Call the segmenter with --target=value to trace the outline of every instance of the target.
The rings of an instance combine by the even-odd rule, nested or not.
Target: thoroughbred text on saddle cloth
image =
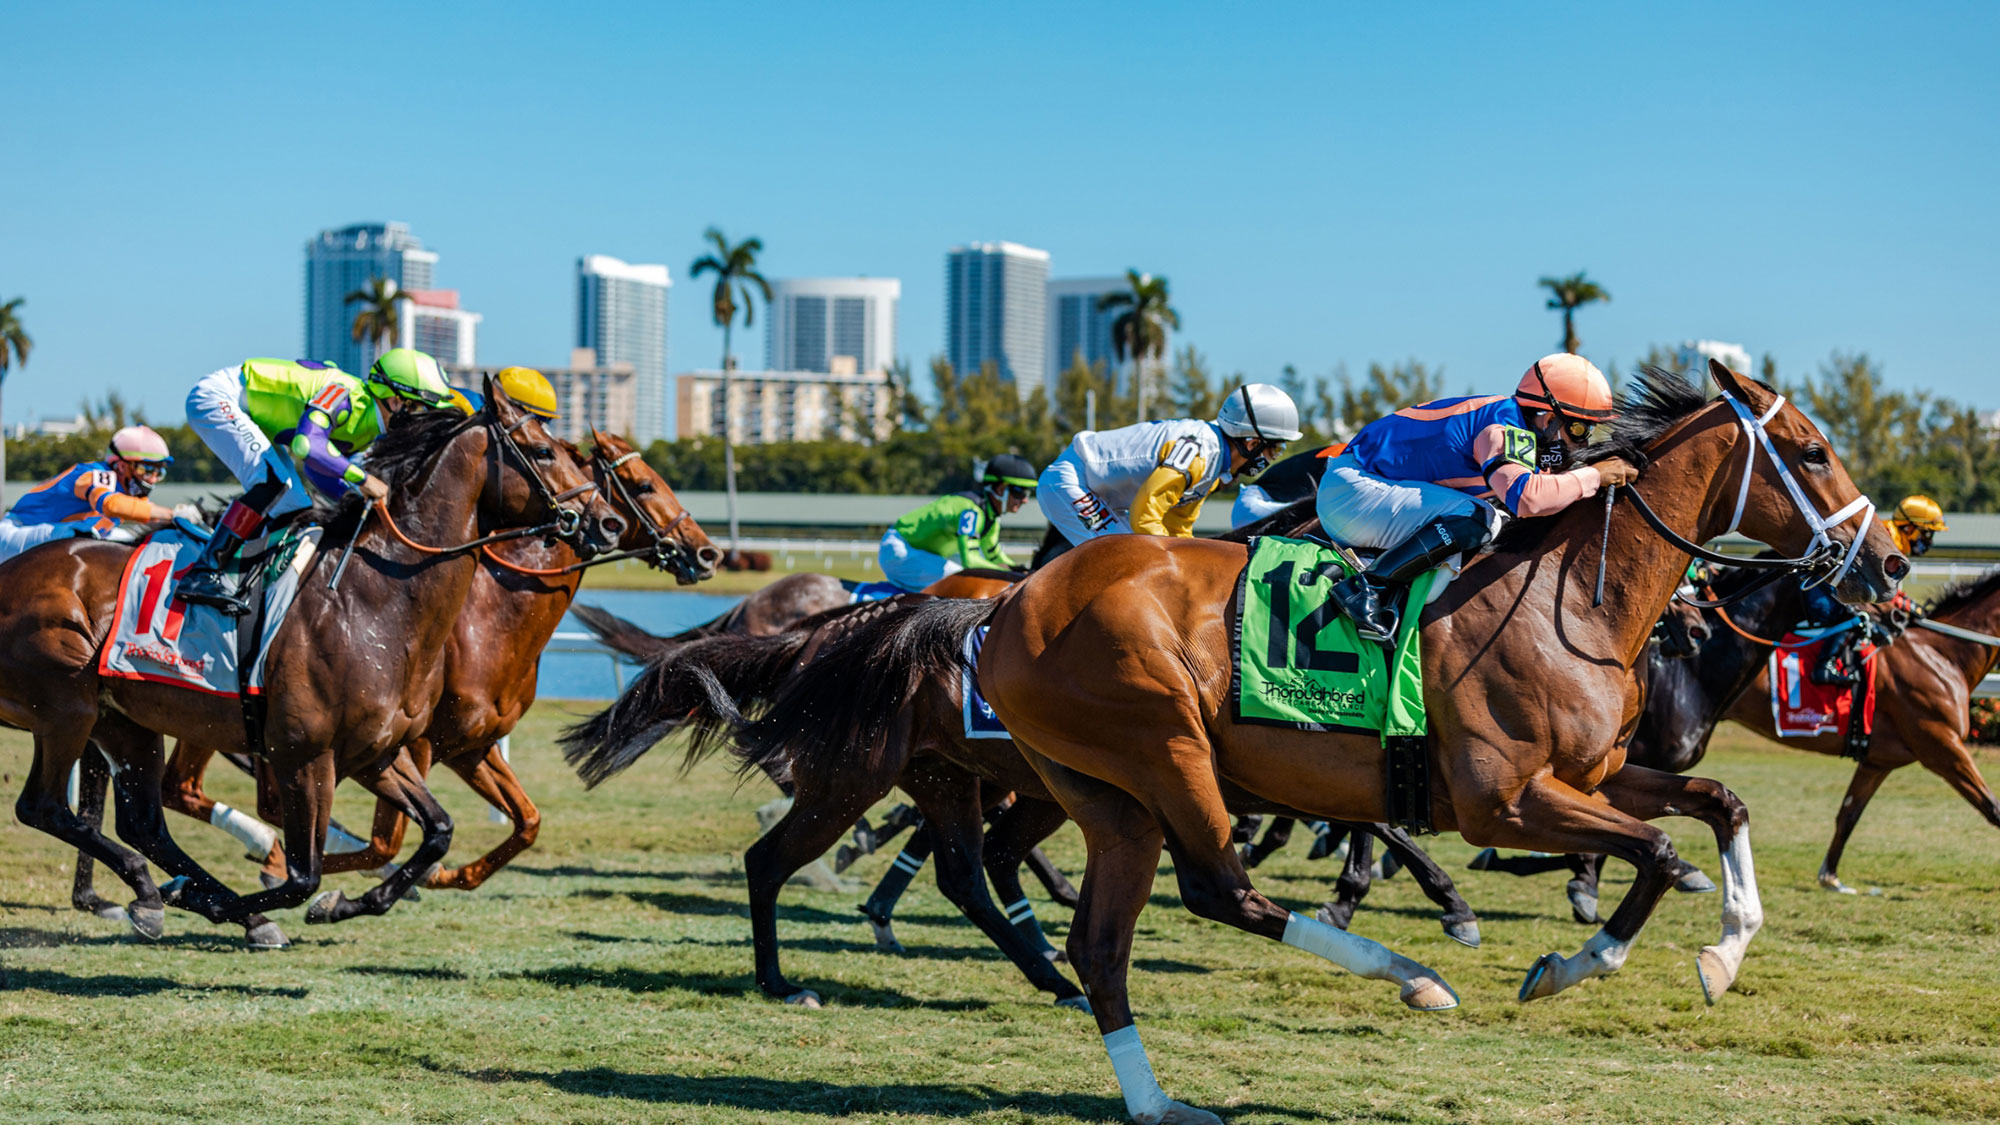
[[[224,696],[261,694],[264,654],[298,592],[300,576],[312,558],[321,528],[312,525],[299,533],[288,527],[272,537],[247,544],[241,554],[245,573],[258,572],[262,582],[246,591],[263,595],[261,611],[238,620],[210,607],[189,605],[174,599],[174,588],[181,572],[201,553],[203,542],[175,528],[150,534],[135,551],[124,572],[108,642],[100,655],[101,676],[166,683]],[[256,629],[256,649],[246,654],[238,629]],[[238,672],[248,655],[248,675]]]
[[[1426,731],[1418,623],[1437,572],[1426,572],[1410,585],[1393,655],[1362,639],[1328,594],[1330,587],[1350,572],[1340,553],[1310,541],[1266,535],[1252,541],[1250,560],[1239,579],[1233,628],[1234,698],[1237,721],[1315,731],[1340,731],[1421,737]]]

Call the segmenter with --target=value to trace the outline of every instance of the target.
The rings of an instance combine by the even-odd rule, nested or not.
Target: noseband
[[[538,525],[499,532],[450,547],[434,547],[414,542],[397,524],[384,499],[373,502],[372,509],[380,515],[386,527],[399,542],[423,555],[438,557],[460,554],[501,542],[530,537],[551,536],[581,545],[583,518],[581,509],[568,506],[566,502],[597,491],[597,482],[590,481],[559,493],[555,492],[516,440],[515,433],[529,422],[529,415],[506,427],[494,426],[497,418],[485,425],[500,438],[499,449],[517,458],[537,494],[553,515],[553,519]]]

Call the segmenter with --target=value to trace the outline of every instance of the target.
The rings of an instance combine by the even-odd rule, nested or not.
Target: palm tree
[[[1114,354],[1121,361],[1129,359],[1132,363],[1137,419],[1144,422],[1147,417],[1146,361],[1150,358],[1156,361],[1166,352],[1168,330],[1181,328],[1178,313],[1169,304],[1168,279],[1127,269],[1128,291],[1109,293],[1099,297],[1098,310],[1123,309],[1111,325]]]
[[[713,272],[717,276],[712,299],[713,321],[724,330],[722,389],[724,412],[725,481],[731,555],[737,553],[739,533],[736,506],[735,469],[730,398],[734,366],[730,346],[733,323],[740,304],[746,329],[753,325],[755,293],[760,293],[768,305],[772,292],[766,279],[756,269],[756,259],[763,247],[760,239],[752,237],[732,247],[719,229],[711,225],[703,234],[714,250],[693,261],[689,274],[694,277]]]
[[[1573,317],[1576,309],[1591,302],[1609,302],[1612,296],[1600,285],[1587,279],[1585,270],[1567,277],[1541,277],[1537,284],[1548,289],[1552,295],[1547,304],[1548,308],[1562,310],[1564,328],[1562,347],[1565,352],[1577,354],[1579,341],[1574,329]]]
[[[400,303],[410,298],[395,281],[381,277],[370,278],[365,289],[353,291],[346,295],[345,302],[349,304],[360,303],[362,307],[356,313],[351,330],[351,338],[357,342],[372,343],[377,356],[393,347],[400,334]]]
[[[0,388],[4,388],[4,381],[11,367],[24,366],[33,347],[33,341],[26,333],[17,314],[18,308],[25,303],[25,299],[17,297],[0,305]],[[5,477],[5,459],[4,430],[0,428],[0,511],[5,509],[4,481]]]

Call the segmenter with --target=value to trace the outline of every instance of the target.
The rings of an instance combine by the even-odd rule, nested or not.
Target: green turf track
[[[158,945],[68,910],[69,858],[51,839],[11,821],[0,827],[0,1121],[345,1121],[1050,1122],[1123,1120],[1122,1106],[1091,1022],[1042,1002],[920,876],[898,925],[914,957],[876,955],[848,895],[787,891],[781,924],[791,976],[827,997],[820,1013],[770,1004],[753,989],[740,857],[767,789],[709,765],[680,781],[665,750],[592,794],[567,775],[549,742],[564,708],[541,706],[516,738],[515,758],[546,816],[540,844],[476,895],[436,892],[385,917],[308,930],[294,910],[279,918],[297,944],[282,954],[246,955],[236,935],[176,913]],[[1431,842],[1482,916],[1484,948],[1451,945],[1407,877],[1376,887],[1355,928],[1439,969],[1466,1001],[1455,1013],[1407,1013],[1389,985],[1350,978],[1307,955],[1192,918],[1164,872],[1134,949],[1133,998],[1157,1071],[1170,1093],[1239,1122],[1870,1121],[2000,1119],[2000,837],[1933,777],[1909,768],[1886,783],[1849,850],[1843,876],[1882,894],[1844,898],[1816,890],[1812,878],[1849,768],[1731,734],[1707,766],[1748,800],[1768,920],[1733,991],[1709,1009],[1694,979],[1694,951],[1718,935],[1718,896],[1670,896],[1619,975],[1525,1007],[1513,997],[1537,954],[1575,949],[1590,931],[1570,923],[1558,875],[1529,880],[1461,871],[1472,850],[1454,838]],[[1336,874],[1295,847],[1256,872],[1258,886],[1281,901],[1308,910]],[[220,833],[176,819],[174,831],[206,865],[246,886],[253,871]],[[501,834],[454,778],[438,785],[460,825],[455,856],[490,846]],[[1667,821],[1684,853],[1719,877],[1712,841],[1693,821]],[[14,793],[29,761],[25,738],[0,732],[0,771]],[[233,804],[249,804],[244,779],[222,766],[213,790]],[[1050,850],[1079,875],[1079,837],[1067,827]],[[363,825],[366,807],[344,790],[337,816]],[[1059,945],[1069,912],[1039,904]],[[1630,871],[1612,865],[1606,907],[1623,891]],[[887,855],[857,865],[872,881]]]

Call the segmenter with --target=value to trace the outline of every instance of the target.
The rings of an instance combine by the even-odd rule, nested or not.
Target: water
[[[624,618],[655,634],[670,635],[719,616],[742,600],[739,596],[661,591],[597,590],[586,588],[579,592],[576,602],[600,608]],[[615,696],[619,681],[611,659],[605,655],[548,651],[541,657],[538,696],[544,699],[608,700]],[[558,634],[588,634],[586,627],[567,614],[559,627]],[[568,642],[558,640],[550,647],[559,648]]]

